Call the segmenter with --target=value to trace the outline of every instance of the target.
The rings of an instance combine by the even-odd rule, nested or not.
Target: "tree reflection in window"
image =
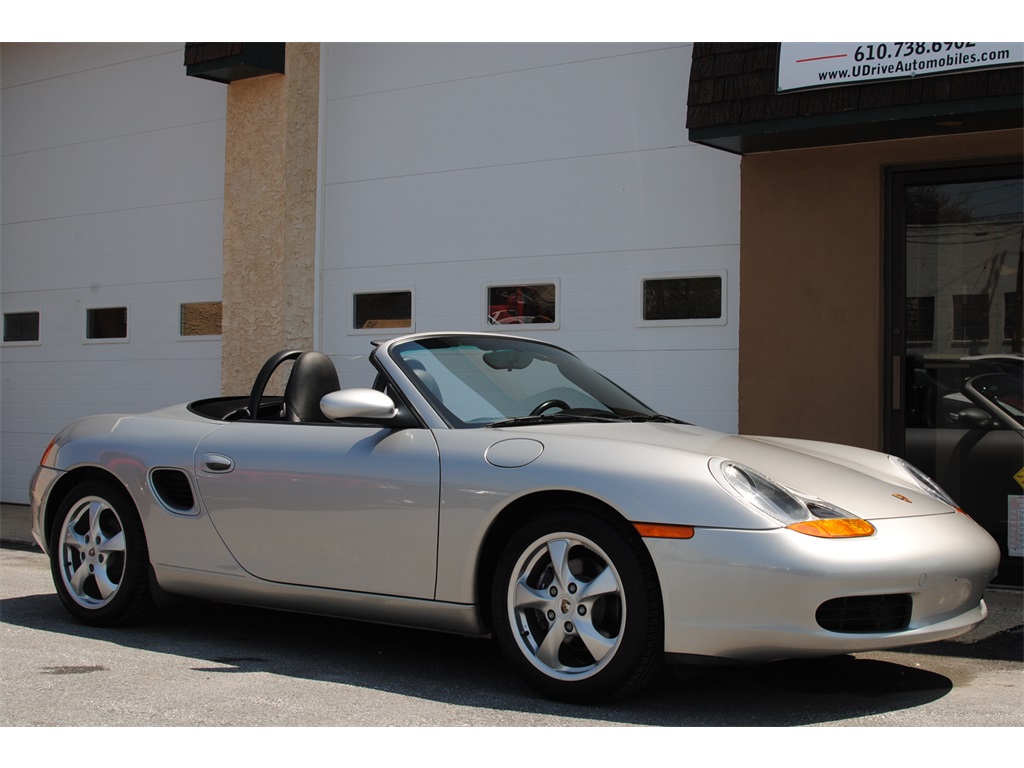
[[[722,278],[718,276],[702,276],[698,277],[681,277],[649,279],[643,281],[643,320],[648,321],[715,319],[722,317]]]

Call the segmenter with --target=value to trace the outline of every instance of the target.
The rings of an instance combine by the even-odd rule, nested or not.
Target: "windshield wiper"
[[[584,422],[609,423],[620,422],[643,423],[660,423],[687,424],[687,422],[660,414],[640,415],[623,415],[607,412],[576,413],[567,411],[561,411],[550,414],[533,415],[511,418],[486,425],[491,428],[514,426],[525,426],[538,424]]]
[[[667,423],[688,425],[689,423],[676,418],[661,414],[652,414],[643,416],[623,417],[628,420],[637,423]]]
[[[601,414],[587,414],[571,413],[562,411],[550,414],[521,416],[488,424],[487,428],[493,428],[515,426],[523,426],[553,423],[592,422],[603,423],[629,421],[630,417],[624,417],[613,413]]]

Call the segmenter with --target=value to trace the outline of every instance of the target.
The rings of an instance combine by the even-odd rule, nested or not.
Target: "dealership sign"
[[[781,43],[778,79],[778,91],[835,86],[875,80],[906,78],[952,71],[1016,65],[1024,62],[1024,43],[938,42],[877,42],[873,43]]]

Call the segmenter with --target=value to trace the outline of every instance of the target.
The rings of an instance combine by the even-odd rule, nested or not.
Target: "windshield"
[[[478,427],[522,418],[539,417],[587,419],[647,418],[658,416],[652,410],[568,352],[529,340],[465,336],[422,339],[399,344],[391,349],[391,355],[421,392],[452,427]]]
[[[979,394],[1004,413],[1017,424],[1024,425],[1024,379],[1010,374],[986,374],[975,377],[969,381],[970,389]]]

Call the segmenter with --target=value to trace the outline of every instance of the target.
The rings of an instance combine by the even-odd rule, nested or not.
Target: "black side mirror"
[[[992,418],[986,411],[978,407],[970,406],[959,411],[956,417],[956,426],[968,429],[985,429],[995,426]]]

